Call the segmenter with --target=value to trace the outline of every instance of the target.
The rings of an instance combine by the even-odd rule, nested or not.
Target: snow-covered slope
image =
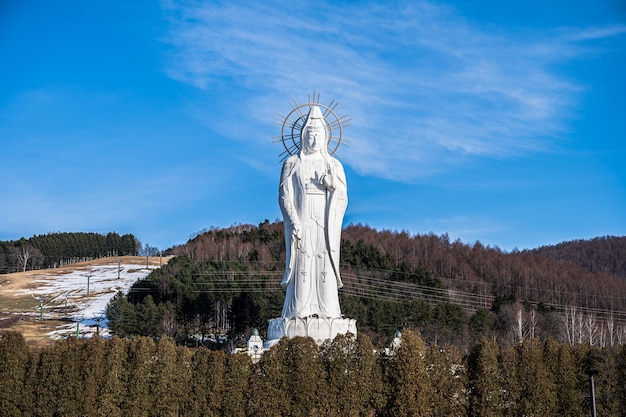
[[[64,320],[67,324],[60,324],[47,334],[53,339],[76,335],[77,328],[81,337],[90,337],[99,329],[100,336],[108,336],[108,331],[104,311],[109,300],[119,291],[127,292],[134,282],[145,277],[153,270],[158,268],[158,264],[146,267],[146,263],[123,263],[112,258],[108,263],[83,264],[75,267],[69,266],[65,268],[42,271],[35,271],[28,276],[29,282],[18,289],[3,291],[4,295],[15,297],[33,297],[37,306],[34,310],[20,312],[31,316],[37,321],[41,313],[43,321],[58,320]]]

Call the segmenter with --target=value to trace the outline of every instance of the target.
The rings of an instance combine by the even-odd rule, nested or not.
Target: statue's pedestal
[[[357,332],[355,319],[343,318],[329,318],[313,316],[299,318],[278,318],[269,320],[269,324],[267,336],[267,340],[264,344],[264,348],[268,348],[279,342],[282,337],[292,337],[301,336],[310,337],[314,339],[316,343],[321,344],[329,339],[333,339],[336,335],[350,333],[356,336]]]

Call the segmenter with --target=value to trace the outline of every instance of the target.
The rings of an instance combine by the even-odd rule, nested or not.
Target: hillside
[[[344,314],[358,319],[360,328],[376,340],[387,337],[402,327],[416,327],[430,340],[465,343],[471,338],[487,335],[510,341],[531,334],[542,337],[553,336],[563,340],[582,340],[583,332],[591,342],[626,341],[626,281],[624,277],[625,237],[603,237],[585,241],[575,241],[531,250],[507,252],[477,243],[470,244],[451,240],[445,235],[410,235],[405,232],[379,231],[363,225],[351,225],[343,231],[341,267],[345,287],[340,292]],[[155,275],[150,273],[158,264],[159,258],[151,258],[147,269],[143,257],[113,257],[52,269],[0,275],[0,328],[21,328],[32,340],[64,337],[75,333],[78,321],[79,333],[86,335],[94,333],[108,303],[120,290],[127,296],[117,299],[110,311],[133,309],[135,328],[127,328],[114,318],[114,328],[121,334],[151,334],[165,328],[170,336],[186,340],[193,337],[193,329],[208,328],[243,335],[253,327],[263,330],[264,325],[280,308],[282,294],[278,285],[284,265],[285,250],[282,223],[266,221],[259,225],[242,225],[206,231],[184,244],[167,250],[168,255],[184,255],[178,260]],[[524,335],[512,332],[516,319],[522,322]],[[89,275],[90,295],[85,294]],[[120,259],[120,280],[116,279]],[[145,319],[148,312],[156,317]]]
[[[626,272],[626,238],[599,238],[586,241],[569,242],[533,250],[507,252],[476,242],[472,244],[449,240],[447,235],[410,235],[405,232],[379,231],[363,225],[349,225],[343,233],[341,266],[348,274],[356,270],[380,271],[380,275],[398,268],[422,271],[442,281],[446,289],[484,296],[489,302],[498,297],[513,297],[517,299],[561,305],[573,305],[587,308],[626,311],[626,282],[620,279]],[[242,225],[205,232],[185,244],[170,249],[169,253],[188,256],[193,260],[242,260],[260,262],[283,262],[285,257],[282,224],[266,222],[258,226]]]
[[[579,267],[591,273],[603,273],[619,279],[626,280],[626,236],[603,236],[588,240],[579,240],[564,242],[554,245],[541,247],[531,251],[535,254],[555,260],[563,261]]]
[[[154,269],[167,262],[170,258],[151,257],[147,263],[145,257],[131,256],[102,258],[97,260],[72,264],[62,268],[37,270],[0,275],[0,334],[10,329],[22,332],[30,343],[42,345],[57,339],[76,334],[77,327],[81,337],[88,337],[98,331],[105,336],[108,332],[103,313],[108,302],[119,291],[125,292],[139,279],[144,278]],[[87,294],[87,284],[89,280],[89,294]]]
[[[381,332],[388,335],[404,326],[417,327],[427,339],[466,343],[469,338],[466,333],[475,329],[478,335],[490,335],[509,342],[532,335],[579,342],[602,343],[626,342],[626,281],[618,278],[623,271],[618,266],[626,257],[623,245],[597,243],[622,242],[624,238],[602,238],[557,246],[573,248],[568,252],[578,254],[569,258],[545,255],[548,249],[506,252],[477,242],[471,244],[450,240],[447,235],[410,235],[406,232],[380,231],[361,225],[351,225],[344,229],[342,237],[341,270],[345,286],[340,292],[342,299],[342,311],[348,316],[357,318],[362,329],[374,332],[373,341]],[[187,256],[202,272],[206,261],[231,263],[231,268],[238,268],[233,277],[240,280],[239,291],[247,291],[244,282],[251,273],[265,276],[267,288],[278,290],[279,272],[284,269],[284,244],[282,223],[265,222],[259,225],[237,225],[229,228],[208,230],[185,244],[172,248],[168,253]],[[250,303],[249,299],[257,297],[253,303],[267,303],[254,294],[243,300],[236,297],[231,301]],[[596,260],[584,265],[580,262],[593,252]],[[609,270],[599,268],[600,264],[616,265]],[[128,299],[133,303],[141,301],[135,295]],[[177,272],[169,277],[183,276],[183,272]],[[152,290],[156,300],[160,295]]]

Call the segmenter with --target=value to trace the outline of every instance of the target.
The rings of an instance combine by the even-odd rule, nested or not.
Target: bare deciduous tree
[[[589,345],[593,346],[596,342],[596,332],[597,334],[596,321],[595,316],[592,314],[587,314],[585,318],[585,328]]]
[[[11,249],[11,255],[15,260],[17,265],[22,272],[26,271],[29,262],[34,269],[36,263],[42,259],[42,255],[40,251],[29,244],[25,244]]]
[[[613,346],[615,342],[615,324],[613,316],[610,316],[607,320],[608,340],[608,344],[609,346]]]

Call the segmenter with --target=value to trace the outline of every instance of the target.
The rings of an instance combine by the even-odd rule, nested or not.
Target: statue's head
[[[326,127],[323,116],[320,109],[317,105],[313,105],[310,109],[305,125],[302,129],[301,133],[302,149],[308,154],[326,150],[327,142],[327,138]]]

